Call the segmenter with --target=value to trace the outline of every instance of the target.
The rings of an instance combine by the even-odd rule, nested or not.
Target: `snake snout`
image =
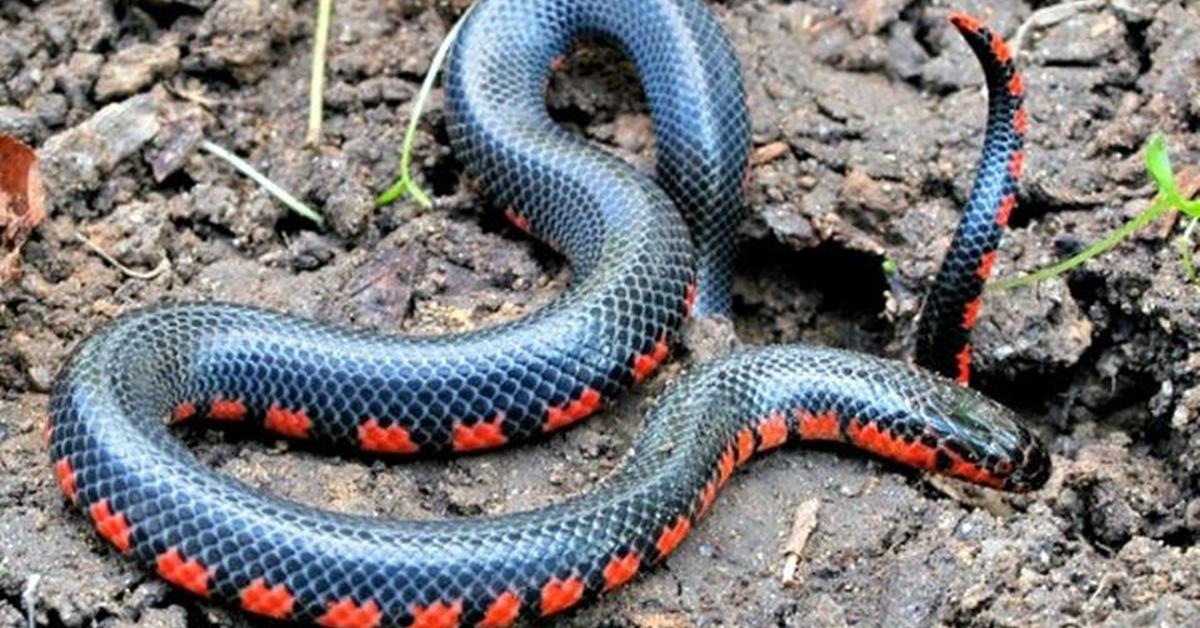
[[[1051,461],[1046,449],[1032,433],[1022,425],[1010,424],[1001,426],[1002,431],[1011,438],[994,438],[986,443],[982,440],[978,443],[987,453],[981,457],[978,471],[984,475],[984,483],[1012,492],[1027,492],[1039,489],[1046,483],[1051,471]]]
[[[937,410],[942,419],[930,422],[940,428],[941,444],[937,470],[971,482],[1013,492],[1025,492],[1038,489],[1045,484],[1050,472],[1050,459],[1044,447],[1013,411],[973,390],[954,385],[939,387]]]
[[[1047,451],[1037,438],[1022,427],[1023,445],[1012,454],[1013,470],[1005,481],[1005,488],[1017,492],[1025,492],[1039,489],[1047,483],[1052,467],[1050,457]]]

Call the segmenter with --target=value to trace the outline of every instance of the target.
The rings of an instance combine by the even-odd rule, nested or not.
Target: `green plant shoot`
[[[432,208],[433,204],[430,196],[413,181],[411,174],[411,163],[413,146],[419,122],[427,100],[443,62],[461,27],[475,7],[473,2],[450,30],[436,51],[412,109],[407,129],[402,142],[398,180],[376,198],[376,206],[381,207],[396,201],[406,194],[411,195],[416,202],[426,209]]]
[[[1185,200],[1177,186],[1167,150],[1167,142],[1164,135],[1156,133],[1147,144],[1145,152],[1146,167],[1159,190],[1150,206],[1108,236],[1069,258],[1058,263],[1030,274],[1002,279],[988,284],[988,290],[996,291],[1034,284],[1067,272],[1112,249],[1125,239],[1152,222],[1171,208],[1175,208],[1189,216],[1192,220],[1184,235],[1176,241],[1189,281],[1196,275],[1191,259],[1192,243],[1191,238],[1192,228],[1200,215],[1200,200]]]

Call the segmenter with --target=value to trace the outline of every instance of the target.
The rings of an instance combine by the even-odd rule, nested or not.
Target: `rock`
[[[186,628],[188,624],[186,612],[179,606],[171,606],[166,608],[149,608],[144,610],[137,621],[122,620],[110,624],[115,628]]]
[[[334,259],[337,253],[336,243],[329,238],[310,231],[304,231],[288,243],[289,261],[292,268],[298,271],[312,271],[324,266]]]
[[[86,231],[88,238],[123,264],[133,268],[143,268],[147,270],[154,268],[161,262],[169,234],[167,222],[167,209],[162,203],[134,202],[117,207],[101,221],[92,224]]]
[[[789,204],[783,204],[763,209],[761,216],[766,226],[775,238],[793,248],[800,250],[820,243],[820,239],[809,219],[803,215],[799,208]]]
[[[65,97],[60,94],[51,93],[37,95],[29,104],[29,108],[39,119],[45,125],[52,128],[61,126],[65,124],[69,106]]]
[[[329,221],[330,226],[336,234],[348,238],[358,235],[363,231],[374,208],[374,197],[370,190],[354,177],[341,176],[334,179],[335,183],[321,210]]]
[[[151,167],[156,182],[161,182],[184,166],[204,138],[204,126],[207,115],[200,106],[189,103],[171,103],[165,109],[160,132],[155,138],[152,146],[147,153],[147,160]]]
[[[1176,429],[1182,429],[1200,417],[1200,385],[1187,389],[1181,396],[1179,403],[1176,407],[1172,415],[1171,426]]]
[[[25,626],[26,624],[22,615],[16,608],[4,601],[0,601],[0,626],[15,628]]]
[[[119,31],[112,4],[109,0],[79,0],[79,1],[48,4],[46,9],[38,12],[38,18],[48,38],[57,46],[68,51],[73,50],[95,52],[105,44],[113,41]]]
[[[941,55],[931,59],[921,67],[919,76],[922,82],[935,92],[943,93],[960,89],[978,80],[976,75],[963,72],[960,60],[950,55]]]
[[[238,247],[256,254],[262,254],[267,243],[273,240],[275,224],[286,214],[286,208],[272,197],[247,182],[242,189],[248,191],[243,194],[221,184],[199,183],[187,194],[172,198],[169,204],[171,216],[218,225],[235,234],[234,242]]]
[[[12,516],[0,519],[0,539],[4,539],[3,558],[0,562],[0,583],[15,583],[22,588],[34,574],[42,577],[35,593],[36,612],[35,617],[40,625],[50,624],[48,617],[53,617],[56,625],[74,628],[93,625],[95,616],[110,615],[120,607],[120,600],[129,587],[146,576],[138,574],[131,561],[112,560],[110,556],[94,551],[82,537],[87,531],[58,507],[42,506],[45,510],[38,514],[30,508],[15,511]],[[47,500],[39,493],[39,503]]]
[[[52,213],[55,206],[72,196],[92,191],[100,187],[103,177],[124,160],[135,154],[159,132],[157,96],[148,93],[106,106],[83,123],[51,137],[38,151]]]
[[[870,36],[857,38],[851,41],[842,49],[837,65],[839,69],[862,72],[876,72],[886,67],[889,60],[890,51],[886,43],[879,37]]]
[[[729,354],[742,345],[738,338],[731,320],[722,316],[706,316],[690,319],[684,330],[684,338],[683,343],[691,354],[691,362],[696,363],[704,363]]]
[[[8,37],[0,39],[0,81],[6,81],[14,76],[21,67],[24,58],[28,55],[28,51],[24,50]]]
[[[1185,524],[1189,530],[1196,531],[1200,531],[1200,497],[1190,500],[1185,510]]]
[[[987,299],[975,335],[981,369],[988,370],[1001,366],[1014,372],[1047,373],[1070,368],[1079,362],[1094,342],[1095,325],[1085,314],[1062,278],[1053,278],[1040,283],[1036,290],[1013,290],[1005,292],[1002,298]],[[1002,251],[997,263],[996,276],[1009,274],[1008,253]]]
[[[1159,10],[1154,21],[1146,31],[1147,44],[1152,47],[1149,70],[1138,79],[1138,88],[1142,93],[1159,95],[1178,107],[1200,99],[1200,87],[1195,79],[1195,68],[1200,59],[1200,54],[1193,44],[1200,35],[1200,23],[1189,9],[1168,3]]]
[[[1119,616],[1111,618],[1105,626],[1150,627],[1195,626],[1197,618],[1200,617],[1200,602],[1187,599],[1176,594],[1167,594],[1161,599],[1156,601],[1149,606],[1135,613],[1124,613]]]
[[[1128,34],[1122,22],[1110,12],[1080,13],[1047,29],[1038,42],[1037,51],[1040,62],[1047,64],[1078,66],[1097,65],[1106,59],[1115,58],[1123,52]]]
[[[126,595],[125,599],[129,607],[138,614],[148,613],[162,617],[165,611],[170,611],[172,607],[168,606],[165,601],[173,591],[172,585],[161,579],[149,579],[140,584]],[[144,615],[143,621],[147,620]]]
[[[183,63],[188,71],[218,70],[227,72],[242,83],[254,83],[264,75],[268,66],[273,16],[260,0],[218,0],[207,12],[197,31],[197,39],[191,46],[192,52]]]
[[[920,76],[922,66],[929,61],[929,54],[921,45],[912,25],[907,22],[897,22],[892,27],[891,35],[887,40],[887,66],[890,73],[903,80],[910,81]]]
[[[426,10],[398,25],[390,17],[396,6],[377,2],[360,2],[353,9],[366,16],[339,29],[338,36],[332,43],[329,67],[331,77],[423,76],[428,70],[432,54],[446,34],[446,25],[435,10]]]
[[[874,179],[865,171],[856,168],[848,171],[838,192],[840,204],[847,209],[857,212],[873,212],[883,215],[897,213],[903,210],[905,200],[899,188],[889,182]]]
[[[24,373],[31,389],[46,393],[50,391],[59,367],[66,358],[65,346],[50,333],[42,331],[32,336],[21,333],[14,334],[11,338],[12,347],[20,357],[20,361],[24,366]]]
[[[104,59],[102,55],[88,52],[80,52],[72,55],[67,64],[59,69],[55,76],[55,84],[58,90],[67,97],[73,108],[83,109],[89,105],[90,94],[100,72]]]
[[[102,102],[133,94],[143,89],[156,79],[168,77],[178,70],[180,58],[179,47],[173,42],[169,41],[156,44],[136,44],[113,55],[103,67],[95,87],[95,97]]]
[[[41,120],[36,114],[11,105],[0,105],[0,134],[11,135],[28,142],[35,142],[44,130]]]

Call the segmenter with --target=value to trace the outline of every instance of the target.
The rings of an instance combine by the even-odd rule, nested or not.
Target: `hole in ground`
[[[739,336],[753,344],[784,343],[801,341],[880,354],[890,337],[890,326],[881,316],[885,303],[886,280],[882,268],[883,257],[874,254],[850,249],[839,243],[827,242],[810,249],[798,251],[772,240],[741,243],[735,269],[735,311]]]

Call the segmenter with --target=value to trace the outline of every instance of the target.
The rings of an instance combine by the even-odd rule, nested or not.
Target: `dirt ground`
[[[83,518],[65,506],[52,477],[38,429],[55,372],[82,336],[119,313],[167,299],[221,298],[407,334],[466,329],[520,316],[554,299],[570,278],[563,261],[510,228],[475,193],[450,152],[437,93],[418,137],[419,177],[439,203],[426,213],[407,202],[376,210],[371,199],[391,182],[410,105],[433,52],[465,0],[338,0],[331,37],[325,127],[319,149],[303,149],[314,3],[253,0],[12,0],[0,5],[0,129],[39,148],[51,214],[24,249],[21,279],[0,287],[0,625],[40,625],[248,626],[244,616],[177,593],[103,546]],[[933,480],[836,447],[793,447],[743,471],[671,561],[619,592],[563,618],[574,626],[1023,626],[1027,625],[1200,626],[1200,292],[1186,281],[1172,240],[1186,225],[1173,219],[1150,226],[1112,253],[1064,279],[990,295],[976,336],[978,386],[1026,415],[1054,452],[1055,473],[1044,491],[1013,498]],[[924,0],[833,0],[817,3],[737,0],[715,4],[745,67],[757,154],[737,281],[737,331],[747,343],[812,342],[901,357],[908,355],[914,318],[971,184],[986,110],[978,67],[945,19],[946,5]],[[1001,276],[1041,267],[1098,239],[1147,206],[1151,193],[1139,149],[1156,129],[1168,134],[1177,170],[1200,162],[1200,6],[1154,0],[1108,3],[1027,32],[1019,56],[1028,84],[1031,130],[1025,188],[995,268]],[[535,507],[584,489],[613,468],[638,429],[641,412],[681,367],[674,363],[650,385],[586,424],[541,443],[462,460],[388,464],[334,456],[197,428],[181,433],[203,463],[290,499],[384,517],[467,516]],[[549,106],[556,119],[648,170],[653,164],[649,119],[630,66],[606,47],[584,44],[552,82]],[[204,136],[238,153],[328,217],[331,229],[319,232],[197,146]],[[783,549],[797,511],[814,499],[819,506],[796,586],[782,586]],[[956,2],[1011,37],[1043,2]],[[79,244],[78,232],[136,271],[161,270],[150,279],[125,274]]]

